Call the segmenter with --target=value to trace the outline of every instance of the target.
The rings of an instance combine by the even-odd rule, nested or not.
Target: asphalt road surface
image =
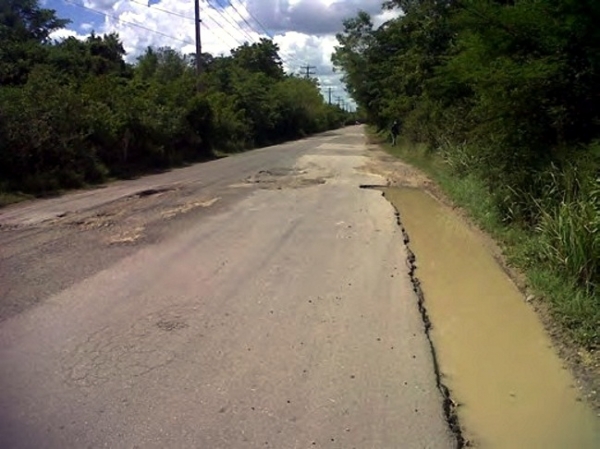
[[[368,157],[362,127],[352,127],[299,141],[62,197],[19,204],[0,211],[0,444],[1,448],[316,448],[448,448],[457,446],[446,422],[434,371],[434,361],[408,273],[406,249],[391,205],[377,191],[358,188],[362,184],[380,184],[385,181],[363,169]]]

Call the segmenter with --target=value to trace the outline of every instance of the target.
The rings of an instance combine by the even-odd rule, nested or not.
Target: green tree
[[[232,57],[235,63],[245,70],[255,73],[261,73],[271,78],[279,80],[284,77],[284,73],[278,47],[273,41],[262,38],[259,43],[255,43],[250,45],[246,43],[232,51]]]
[[[0,0],[0,85],[23,84],[28,74],[34,65],[45,60],[47,53],[43,44],[47,44],[51,32],[65,26],[70,21],[57,18],[54,10],[40,8],[37,0]]]

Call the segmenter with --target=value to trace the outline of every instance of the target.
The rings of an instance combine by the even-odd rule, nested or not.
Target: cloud
[[[79,25],[79,29],[85,32],[89,32],[93,30],[95,26],[93,23],[82,23]]]
[[[49,37],[53,40],[61,41],[70,37],[74,37],[80,40],[83,40],[87,38],[87,34],[80,34],[74,30],[63,28],[64,29],[59,29],[52,32]]]
[[[112,10],[114,6],[121,2],[119,0],[83,0],[83,5],[89,8],[93,8],[93,9],[101,11],[108,12]]]
[[[314,35],[321,35],[334,34],[340,31],[344,19],[355,16],[360,9],[374,15],[378,14],[381,10],[382,0],[245,0],[246,8],[267,28],[275,32],[292,31]],[[232,0],[234,3],[241,0]]]

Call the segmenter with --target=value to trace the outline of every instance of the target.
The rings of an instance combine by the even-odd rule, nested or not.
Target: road
[[[408,272],[407,251],[391,205],[377,191],[358,188],[362,184],[381,184],[384,180],[364,169],[368,156],[362,127],[352,127],[299,141],[66,196],[16,205],[0,211],[0,443],[2,448],[264,448],[449,448],[457,445],[445,419],[430,346]]]

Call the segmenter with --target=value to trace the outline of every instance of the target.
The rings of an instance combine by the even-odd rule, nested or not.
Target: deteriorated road
[[[450,448],[456,444],[445,420],[430,347],[408,273],[407,253],[393,209],[377,191],[358,188],[362,184],[380,184],[385,181],[363,169],[368,156],[362,127],[352,127],[299,141],[61,197],[22,204],[0,210],[0,446],[10,448],[259,448]]]

